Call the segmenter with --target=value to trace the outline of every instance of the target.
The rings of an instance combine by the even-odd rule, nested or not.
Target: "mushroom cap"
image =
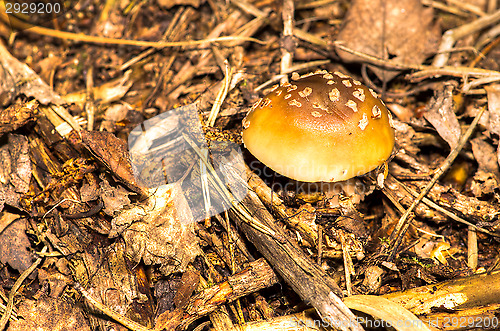
[[[377,96],[375,92],[348,76],[338,72],[319,71],[299,77],[292,75],[292,83],[286,83],[276,87],[266,96],[258,101],[249,112],[243,121],[243,141],[247,149],[259,160],[274,171],[293,179],[306,182],[337,182],[361,175],[373,170],[385,162],[391,154],[394,146],[394,132],[390,125],[389,113],[385,105]]]

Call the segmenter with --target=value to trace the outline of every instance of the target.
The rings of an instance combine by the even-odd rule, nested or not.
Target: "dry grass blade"
[[[237,201],[233,195],[225,186],[217,174],[211,163],[207,159],[206,155],[200,149],[187,135],[183,135],[184,138],[193,149],[198,155],[206,167],[208,171],[208,179],[216,189],[219,194],[228,204],[232,205],[234,210],[249,224],[253,227],[266,234],[276,239],[283,240],[275,231],[264,225],[255,218],[251,216],[250,212],[243,205]]]

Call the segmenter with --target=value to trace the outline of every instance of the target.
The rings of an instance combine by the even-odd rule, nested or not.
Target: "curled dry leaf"
[[[117,212],[126,206],[130,205],[130,200],[127,196],[131,193],[121,186],[116,187],[112,187],[109,183],[104,176],[101,176],[100,189],[100,196],[103,201],[104,205],[103,211],[107,214],[113,216]]]
[[[0,256],[0,260],[3,264],[8,263],[13,268],[21,272],[22,272],[29,268],[33,262],[34,256],[29,249],[31,247],[30,242],[26,233],[26,220],[17,218],[4,229],[0,234]],[[5,217],[9,217],[9,213],[4,212],[2,219]]]
[[[50,104],[48,103],[60,104],[64,103],[63,99],[56,93],[29,67],[25,64],[19,61],[8,52],[3,43],[0,42],[0,105],[5,105],[10,103],[18,95],[23,94],[29,97],[33,97],[43,104]]]
[[[471,192],[477,197],[481,197],[488,194],[492,194],[497,187],[499,186],[500,178],[499,166],[498,166],[495,148],[486,141],[485,141],[483,137],[479,137],[471,140],[473,154],[478,164],[478,169],[473,178],[471,185]]]
[[[141,195],[145,195],[143,189],[139,183],[135,179],[131,165],[130,158],[126,143],[111,133],[107,132],[89,131],[81,130],[81,135],[82,139],[88,150],[92,152],[97,157],[99,161],[105,164],[111,172],[114,175],[131,190]]]
[[[437,92],[428,105],[424,115],[425,119],[431,123],[438,133],[449,145],[452,150],[457,146],[461,133],[461,128],[455,113],[454,111],[453,94],[453,85],[446,85],[443,90]]]
[[[2,208],[3,202],[12,206],[19,207],[19,200],[21,195],[28,192],[32,172],[31,163],[28,150],[28,142],[26,137],[21,135],[9,134],[7,144],[0,146],[0,211]]]
[[[385,59],[393,58],[391,60],[404,64],[421,64],[428,56],[436,51],[440,35],[439,26],[433,22],[433,8],[425,8],[419,0],[356,0],[348,12],[345,25],[338,36],[338,41],[342,41],[344,45],[354,50]],[[399,72],[384,70],[369,66],[381,80],[389,80],[395,77]],[[345,61],[358,61],[358,57],[339,50],[338,55]]]
[[[489,119],[488,128],[489,132],[500,136],[500,85],[496,84],[497,85],[491,85],[484,87],[487,92],[488,102],[488,109]],[[497,149],[497,161],[500,165],[500,144]]]
[[[147,265],[158,264],[162,273],[167,274],[183,270],[199,253],[198,238],[194,234],[194,223],[185,221],[192,219],[189,209],[178,184],[168,184],[149,191],[150,195],[145,203],[123,211],[113,219],[110,237],[122,236],[126,242],[127,254],[136,262],[143,260]]]
[[[79,305],[72,305],[62,299],[43,296],[36,301],[27,299],[23,300],[18,310],[18,316],[23,317],[16,321],[11,321],[7,331],[23,331],[27,330],[50,331],[58,330],[73,331],[90,331],[91,329]]]

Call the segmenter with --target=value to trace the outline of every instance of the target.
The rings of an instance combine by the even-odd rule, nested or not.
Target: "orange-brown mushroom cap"
[[[278,87],[254,105],[243,121],[243,141],[247,149],[262,162],[273,170],[290,178],[306,182],[333,182],[340,181],[364,174],[378,167],[388,159],[392,152],[394,144],[394,133],[389,123],[389,114],[384,104],[373,91],[350,77],[341,73],[330,73],[326,70],[306,75]]]

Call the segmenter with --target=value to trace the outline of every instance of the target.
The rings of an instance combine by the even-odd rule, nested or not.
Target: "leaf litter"
[[[62,329],[154,328],[184,328],[210,313],[213,328],[227,330],[223,325],[256,323],[263,315],[262,327],[281,318],[294,321],[293,309],[300,302],[311,302],[318,312],[329,306],[346,313],[336,295],[355,294],[348,306],[381,317],[395,308],[401,316],[415,316],[428,323],[435,317],[441,327],[445,317],[457,316],[456,305],[418,295],[428,285],[440,287],[465,276],[474,286],[446,294],[458,304],[468,290],[475,294],[474,309],[462,309],[463,316],[481,316],[483,321],[496,317],[489,295],[498,290],[485,285],[494,283],[498,246],[499,190],[499,162],[498,87],[495,83],[498,50],[494,26],[498,19],[495,10],[477,2],[436,2],[433,9],[423,1],[345,1],[325,3],[286,0],[282,2],[163,1],[157,5],[79,4],[55,25],[25,30],[14,18],[1,27],[0,88],[0,209],[1,293],[14,294],[12,283],[40,256],[44,262],[20,291],[17,303],[2,295],[2,321],[11,331],[25,328]],[[214,214],[200,222],[184,222],[192,217],[182,182],[147,189],[135,177],[125,144],[129,132],[146,120],[172,108],[198,103],[200,124],[210,118],[212,102],[218,95],[225,96],[213,128],[202,133],[215,139],[238,137],[245,112],[270,86],[292,72],[306,73],[318,69],[347,73],[379,92],[394,112],[397,143],[385,182],[357,204],[340,195],[338,208],[328,208],[321,193],[308,196],[284,190],[286,181],[245,154],[245,161],[261,178],[250,184],[262,203],[241,201],[238,208]],[[129,46],[138,37],[155,41],[199,40],[229,35],[235,39],[174,47],[141,48]],[[405,231],[395,234],[394,227],[439,169],[446,170],[414,209]],[[451,165],[446,162],[475,116],[487,108],[475,131]],[[445,30],[453,30],[458,40],[441,69],[430,66],[447,44]],[[307,290],[321,283],[300,273],[288,274],[286,268],[317,274],[328,284],[325,296],[319,291],[314,299]],[[220,92],[228,63],[235,81],[225,93]],[[187,166],[181,177],[200,176],[199,167]],[[92,121],[95,132],[83,130],[81,118]],[[157,298],[171,297],[175,304],[157,306]],[[295,255],[299,268],[290,264],[282,252]],[[203,197],[203,186],[194,186],[189,194]],[[399,306],[384,306],[382,296],[397,302]],[[212,161],[222,165],[229,155],[221,154]],[[21,29],[15,38],[9,39],[8,28]],[[256,258],[262,256],[273,263],[274,270]],[[409,301],[402,290],[416,288]],[[420,307],[405,303],[420,299],[426,302]],[[256,37],[266,44],[248,42],[245,37]],[[100,39],[96,36],[117,38],[127,46],[116,46],[117,39]],[[204,301],[198,296],[211,293],[213,301]],[[209,176],[209,188],[221,187]],[[216,313],[216,307],[229,309],[230,313]],[[447,308],[444,317],[432,309]],[[318,318],[302,315],[306,323]],[[376,187],[367,175],[367,187]],[[380,304],[376,312],[365,307]],[[300,249],[290,251],[289,241]],[[210,148],[223,148],[223,144],[214,143]],[[257,212],[268,208],[273,214]],[[273,287],[279,280],[282,290]]]

